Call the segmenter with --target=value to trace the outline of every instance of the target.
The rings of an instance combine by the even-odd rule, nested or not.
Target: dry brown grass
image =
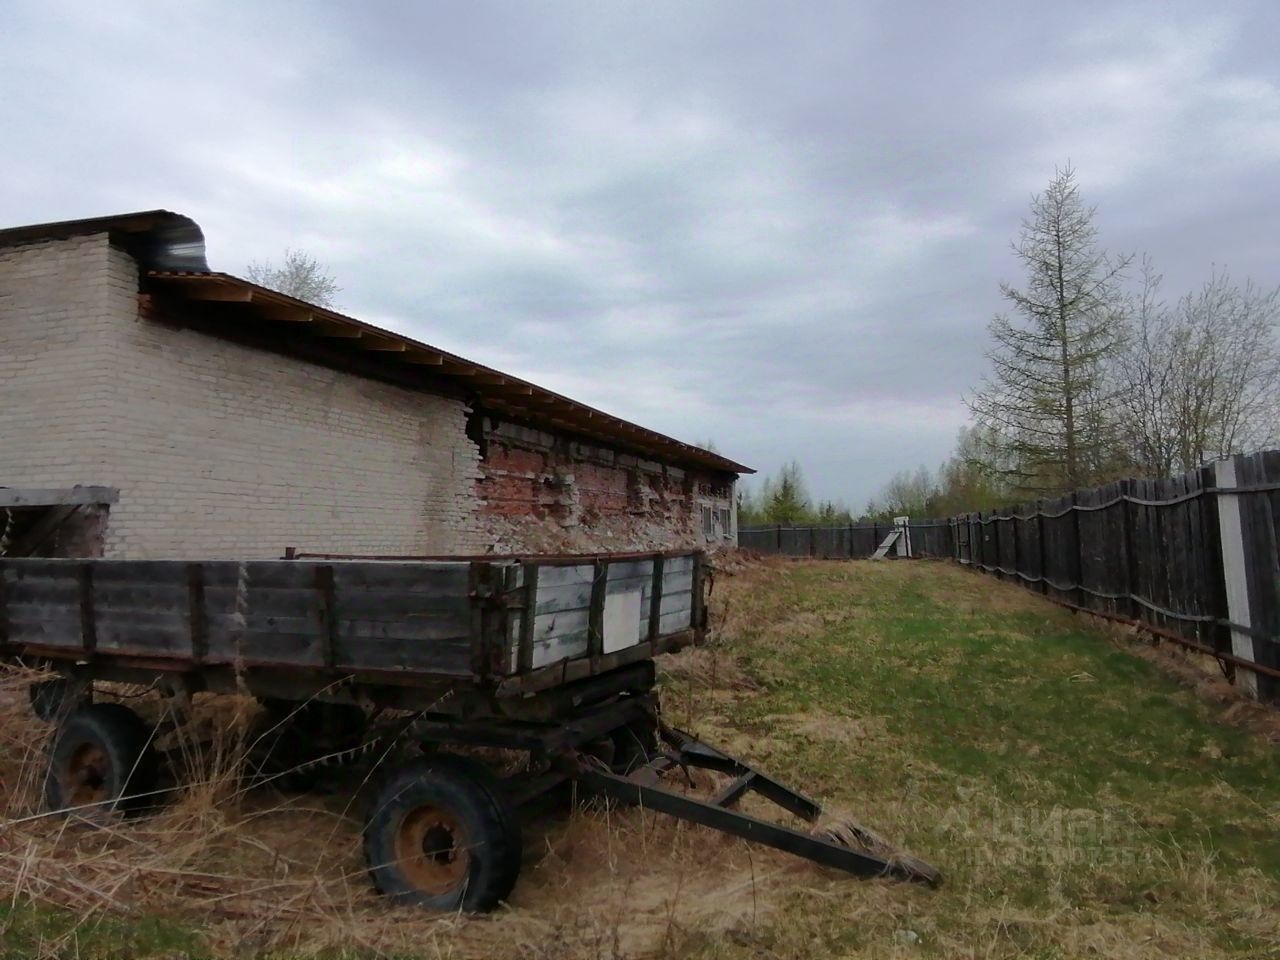
[[[586,807],[543,817],[526,826],[525,867],[510,904],[489,917],[436,916],[388,905],[368,884],[358,838],[366,792],[359,779],[338,782],[330,795],[287,796],[269,787],[246,789],[238,770],[256,706],[243,698],[197,698],[195,722],[160,743],[176,752],[180,790],[150,815],[97,828],[39,815],[39,785],[48,730],[27,709],[24,673],[0,677],[0,771],[5,795],[0,833],[0,893],[9,904],[36,909],[66,908],[80,919],[42,945],[39,956],[75,955],[99,918],[162,917],[195,930],[215,955],[547,958],[581,960],[682,956],[783,958],[834,955],[877,957],[1227,957],[1222,931],[1257,940],[1276,931],[1274,885],[1249,872],[1222,870],[1212,849],[1159,846],[1140,872],[1160,878],[1134,891],[1134,876],[1110,880],[1108,863],[1094,871],[1043,860],[1046,838],[1040,821],[1011,826],[993,841],[990,815],[1005,799],[997,786],[930,761],[885,708],[830,701],[820,706],[786,700],[788,658],[848,625],[861,648],[876,650],[902,596],[921,591],[965,620],[963,629],[1011,631],[991,619],[1022,613],[1056,619],[1060,614],[1026,591],[975,576],[939,576],[935,565],[734,561],[722,564],[714,598],[712,641],[704,648],[663,659],[664,707],[673,720],[789,779],[845,799],[851,813],[890,838],[925,837],[952,882],[939,893],[901,884],[859,882],[671,819],[631,810]],[[1253,728],[1252,711],[1202,671],[1186,680],[1206,697],[1222,696],[1222,712]],[[1138,833],[1163,829],[1162,812],[1130,822],[1125,808],[1103,792],[1093,807]],[[877,783],[847,783],[851,752],[873,758],[893,776]],[[799,607],[794,598],[801,580],[817,584],[838,602]],[[150,693],[130,702],[157,720],[165,703]],[[953,670],[953,655],[944,648],[919,669]],[[1044,887],[1029,904],[1016,888],[1032,878]],[[1166,656],[1137,643],[1140,656]],[[1016,746],[1025,757],[1039,744]]]
[[[81,919],[45,945],[45,956],[61,956],[103,917],[161,916],[198,926],[213,953],[278,950],[306,957],[332,950],[379,956],[614,958],[673,951],[689,932],[725,929],[763,917],[782,878],[795,870],[785,859],[704,830],[638,811],[580,808],[527,827],[525,867],[512,902],[492,917],[431,916],[415,909],[393,908],[369,886],[358,839],[366,784],[344,781],[336,796],[285,796],[269,787],[247,788],[240,774],[257,706],[245,697],[197,697],[193,722],[157,741],[178,768],[178,790],[148,816],[97,824],[45,815],[39,799],[46,744],[53,731],[27,707],[25,688],[33,673],[8,670],[0,680],[0,774],[3,778],[5,820],[0,825],[0,888],[9,904],[69,910]],[[151,721],[161,719],[167,705],[155,694],[128,701]]]

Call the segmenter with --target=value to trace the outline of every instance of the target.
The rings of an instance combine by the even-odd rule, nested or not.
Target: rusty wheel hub
[[[83,744],[70,757],[64,776],[64,793],[72,806],[84,806],[109,800],[107,783],[111,772],[110,760],[102,748],[94,744]]]
[[[458,819],[447,811],[431,807],[422,807],[407,813],[401,821],[395,835],[395,854],[404,876],[418,889],[428,895],[444,894],[456,889],[465,882],[471,860],[466,836]]]

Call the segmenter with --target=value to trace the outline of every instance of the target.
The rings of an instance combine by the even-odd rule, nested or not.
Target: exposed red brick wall
[[[703,527],[703,507],[732,511],[732,477],[686,470],[603,447],[484,418],[480,477],[477,486],[482,522],[496,550],[532,550],[653,549],[685,545],[716,546],[733,534],[719,526],[710,541]]]

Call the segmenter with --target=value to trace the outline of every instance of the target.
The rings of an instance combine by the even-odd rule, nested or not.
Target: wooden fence
[[[1115,620],[1139,625],[1153,633],[1217,657],[1229,676],[1261,699],[1280,699],[1280,450],[1226,458],[1178,477],[1159,479],[1127,479],[1054,499],[940,520],[910,522],[912,556],[949,557],[1038,591],[1056,602]],[[866,558],[893,528],[891,524],[846,524],[823,526],[759,526],[740,530],[738,545],[763,552],[820,558]]]
[[[883,540],[896,527],[892,522],[876,524],[846,524],[799,526],[787,525],[765,525],[739,528],[737,546],[765,553],[826,559],[861,559],[870,557]],[[953,539],[955,523],[949,520],[923,520],[909,522],[912,557],[955,557]]]
[[[1252,693],[1269,700],[1280,697],[1280,450],[1224,459],[1174,478],[1123,480],[1056,499],[953,518],[955,559],[1032,588],[1065,605],[1143,627],[1154,633],[1218,657],[1227,672]]]

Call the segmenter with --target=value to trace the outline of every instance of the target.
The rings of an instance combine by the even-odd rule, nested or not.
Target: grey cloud
[[[807,467],[814,493],[860,505],[894,471],[943,458],[964,415],[959,395],[981,375],[985,323],[1000,306],[997,281],[1019,277],[1008,247],[1033,192],[1068,158],[1076,164],[1108,247],[1152,252],[1171,292],[1199,284],[1213,262],[1275,284],[1280,79],[1270,46],[1280,15],[1258,4],[1088,3],[1039,8],[1020,3],[927,4],[625,3],[230,3],[178,6],[21,2],[6,6],[0,38],[0,105],[3,220],[15,223],[165,206],[193,215],[207,230],[213,267],[233,271],[292,244],[322,256],[340,277],[343,307],[690,440],[713,439],[723,452],[768,471],[794,456]]]

